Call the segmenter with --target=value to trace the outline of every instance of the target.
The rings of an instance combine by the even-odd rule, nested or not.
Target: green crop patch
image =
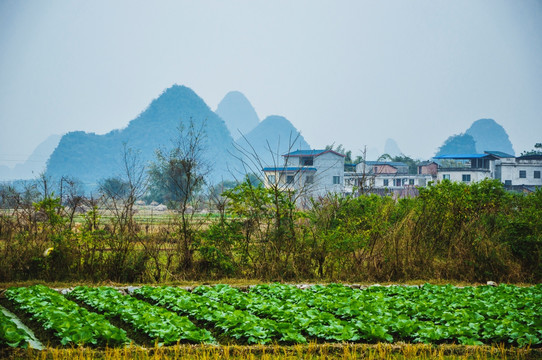
[[[246,293],[226,285],[196,288],[194,292],[218,301],[224,302],[260,316],[291,323],[295,329],[319,340],[327,341],[374,342],[388,342],[455,343],[470,345],[493,344],[503,343],[512,346],[542,346],[542,290],[542,286],[520,287],[510,285],[470,287],[459,288],[450,286],[425,285],[420,287],[391,286],[387,287],[376,286],[361,290],[338,284],[312,286],[309,290],[302,290],[292,285],[270,284],[254,286]]]
[[[250,344],[265,344],[274,341],[285,343],[306,343],[306,338],[289,323],[281,322],[265,318],[261,318],[249,312],[237,309],[231,305],[178,288],[170,287],[163,287],[157,288],[146,286],[134,291],[136,295],[150,300],[178,313],[193,317],[199,321],[209,324],[219,331],[236,340]]]
[[[112,346],[126,344],[128,340],[124,331],[113,326],[101,315],[90,312],[67,299],[56,291],[41,285],[36,285],[29,287],[9,288],[5,293],[6,298],[13,303],[15,308],[29,316],[34,321],[42,326],[44,330],[52,332],[62,345],[77,345]]]
[[[45,329],[53,331],[62,344],[106,344],[110,346],[119,346],[127,342],[125,333],[108,323],[105,318],[118,318],[137,332],[163,345],[179,343],[238,344],[277,344],[284,345],[314,343],[410,343],[433,344],[490,345],[501,347],[541,348],[542,341],[542,285],[523,287],[509,285],[468,287],[440,286],[427,284],[422,286],[374,286],[363,289],[357,289],[338,284],[315,285],[303,290],[295,286],[277,283],[251,286],[246,292],[228,285],[200,286],[190,291],[174,286],[151,287],[145,286],[135,289],[130,296],[108,287],[77,287],[66,296],[103,315],[89,312],[55,291],[39,285],[26,288],[10,288],[4,295],[20,310],[28,314]],[[0,316],[1,346],[26,347],[24,334],[15,333],[17,330]]]
[[[216,341],[207,330],[198,328],[187,318],[135,298],[123,295],[115,289],[106,287],[95,288],[78,286],[68,296],[82,302],[94,309],[102,313],[107,317],[118,317],[124,322],[132,326],[135,330],[143,333],[151,339],[162,344],[173,344],[181,341],[185,341],[193,343],[213,343]]]
[[[23,330],[17,327],[15,323],[0,310],[0,347],[6,347],[4,346],[15,347],[27,347],[30,339],[29,335]]]

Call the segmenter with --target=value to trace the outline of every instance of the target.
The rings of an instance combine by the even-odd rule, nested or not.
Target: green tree
[[[292,269],[291,265],[296,249],[296,239],[295,222],[299,213],[296,208],[294,191],[283,189],[277,184],[272,184],[268,187],[264,187],[262,183],[255,184],[247,177],[244,182],[232,189],[225,191],[223,195],[228,199],[228,213],[242,225],[238,228],[243,232],[242,242],[240,246],[241,260],[249,261],[254,266],[255,274],[262,276],[271,276],[281,278],[291,276]]]
[[[521,156],[534,155],[542,155],[542,143],[536,143],[533,150],[525,151],[521,153]]]

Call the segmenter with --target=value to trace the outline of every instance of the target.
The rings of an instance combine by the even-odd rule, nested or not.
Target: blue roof
[[[499,151],[485,151],[486,154],[494,155],[494,156],[502,158],[514,158],[515,156],[510,154]]]
[[[321,154],[323,152],[327,150],[297,150],[292,152],[291,152],[284,155],[285,156],[313,156]]]
[[[489,154],[455,154],[453,155],[441,155],[433,157],[435,159],[457,159],[461,160],[476,159],[488,157],[493,157],[493,156]]]
[[[365,164],[370,165],[389,165],[393,167],[402,166],[408,166],[408,165],[402,162],[393,162],[375,161],[365,161]]]
[[[317,169],[313,167],[267,167],[263,168],[263,171],[317,171]]]
[[[285,156],[318,156],[324,153],[329,152],[345,157],[345,155],[336,152],[332,150],[328,150],[324,149],[325,150],[298,150],[282,155]]]

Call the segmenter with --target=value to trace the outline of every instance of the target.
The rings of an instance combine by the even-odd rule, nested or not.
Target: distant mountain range
[[[26,179],[37,178],[41,173],[45,171],[47,161],[50,156],[59,143],[62,135],[50,135],[48,138],[38,145],[24,163],[17,163],[14,167],[0,166],[0,180],[9,180]]]
[[[389,155],[393,157],[403,155],[403,154],[399,147],[397,143],[394,139],[388,138],[385,143],[384,152],[384,153]]]
[[[157,98],[136,118],[130,122],[126,128],[112,131],[104,135],[81,132],[71,132],[63,136],[48,162],[46,174],[54,178],[66,176],[80,179],[88,190],[96,187],[100,179],[122,175],[121,161],[123,150],[123,144],[139,152],[142,163],[146,164],[154,160],[156,149],[170,150],[179,125],[187,127],[191,120],[197,127],[204,126],[205,139],[203,160],[211,166],[208,180],[213,183],[237,177],[243,170],[241,160],[250,161],[243,150],[249,143],[256,152],[256,156],[267,161],[266,143],[282,154],[288,149],[289,136],[297,140],[294,144],[295,148],[310,148],[293,125],[286,118],[274,116],[269,117],[260,123],[252,106],[240,92],[229,92],[216,110],[228,119],[228,124],[216,113],[212,111],[198,95],[186,86],[174,85],[166,90]],[[233,129],[248,133],[240,140],[242,144],[236,145],[227,124]]]
[[[237,141],[238,147],[242,148],[244,153],[248,153],[250,160],[254,160],[254,156],[250,156],[256,154],[258,158],[257,165],[268,166],[281,166],[283,162],[282,154],[297,150],[305,150],[311,148],[300,133],[291,123],[292,122],[281,116],[273,115],[266,118],[247,134]]]
[[[479,119],[474,122],[465,133],[450,136],[437,151],[436,156],[451,154],[467,154],[484,153],[484,151],[500,151],[514,156],[515,154],[512,144],[505,129],[493,119]]]
[[[260,122],[255,110],[246,97],[238,91],[233,91],[228,93],[218,105],[216,112],[225,122],[233,137],[236,141],[236,147],[243,156],[245,164],[251,168],[262,166],[271,166],[282,163],[282,155],[292,150],[310,149],[310,145],[305,140],[298,130],[294,127],[290,121],[284,117],[275,115],[269,116]],[[257,171],[260,169],[245,169],[251,171]]]
[[[485,151],[500,151],[512,155],[516,155],[513,146],[505,129],[493,119],[481,119],[476,121],[467,129],[466,134],[471,135],[475,141],[476,145],[476,153],[482,153]]]
[[[93,133],[77,132],[71,132],[63,136],[58,146],[52,154],[48,162],[47,174],[54,178],[65,176],[77,178],[83,182],[88,188],[94,188],[100,179],[122,175],[121,159],[123,152],[123,144],[139,152],[142,163],[146,164],[154,159],[156,149],[162,149],[168,151],[171,147],[179,126],[189,126],[189,121],[193,122],[196,128],[204,126],[206,137],[205,147],[206,151],[204,160],[213,166],[211,177],[215,180],[227,175],[230,158],[228,154],[233,151],[233,140],[223,120],[210,109],[199,96],[190,89],[184,86],[174,85],[166,90],[147,107],[138,117],[131,121],[126,128],[112,131],[104,135],[97,135]]]
[[[228,92],[214,113],[197,94],[188,87],[173,85],[153,100],[147,108],[124,128],[111,131],[104,135],[78,131],[68,133],[61,137],[57,135],[52,136],[38,146],[34,152],[24,164],[19,164],[14,168],[0,166],[0,179],[7,180],[36,178],[45,168],[47,175],[57,179],[63,176],[79,179],[87,189],[94,189],[101,179],[121,175],[121,161],[123,144],[139,152],[143,164],[155,160],[155,149],[169,150],[179,125],[186,126],[191,120],[197,126],[204,124],[206,139],[204,160],[212,166],[209,180],[213,183],[241,176],[244,171],[258,171],[260,166],[273,166],[282,164],[282,155],[289,151],[312,148],[288,119],[275,115],[269,116],[260,122],[257,113],[246,97],[238,91]],[[480,153],[487,150],[500,151],[514,155],[513,147],[504,128],[492,119],[481,119],[476,121],[462,134],[450,136],[439,149],[437,154]],[[396,155],[400,150],[395,140],[387,139],[385,152]],[[50,155],[46,168],[44,161]],[[250,166],[242,166],[241,160]]]
[[[240,91],[232,91],[227,94],[218,105],[215,113],[221,117],[225,122],[232,136],[236,140],[248,133],[258,125],[260,121],[256,112],[251,104],[245,96]]]

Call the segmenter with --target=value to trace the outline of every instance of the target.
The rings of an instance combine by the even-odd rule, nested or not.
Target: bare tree
[[[280,139],[275,150],[267,141],[267,150],[271,155],[272,167],[265,170],[268,164],[264,164],[261,156],[244,136],[246,145],[235,144],[238,153],[234,155],[242,162],[244,174],[255,174],[260,181],[256,184],[248,178],[236,188],[226,193],[231,202],[231,211],[242,223],[244,243],[242,247],[242,258],[249,259],[256,276],[271,276],[283,278],[290,276],[293,270],[292,264],[298,250],[299,243],[295,241],[299,227],[297,212],[297,207],[310,206],[310,201],[318,189],[318,182],[314,180],[313,170],[310,164],[293,164],[291,158],[287,156],[283,159],[280,153]],[[287,154],[291,153],[300,134],[289,136]],[[323,176],[329,169],[320,169],[318,175]],[[345,164],[341,157],[340,161],[341,169]]]
[[[362,156],[360,164],[360,171],[358,172],[356,168],[357,183],[356,184],[357,192],[358,196],[365,195],[372,193],[374,189],[375,183],[375,179],[377,174],[374,172],[372,168],[368,168],[367,163],[367,157],[366,159],[367,149],[365,145],[362,151]]]
[[[145,168],[140,159],[139,153],[125,144],[123,144],[123,151],[121,164],[122,174],[117,176],[103,180],[100,184],[100,191],[105,198],[110,210],[112,211],[115,217],[115,226],[118,227],[121,233],[129,233],[133,236],[137,228],[133,218],[135,213],[134,208],[135,202],[145,194],[147,187],[147,180]]]
[[[36,181],[37,187],[41,193],[42,199],[46,199],[53,196],[54,194],[52,189],[53,187],[53,182],[51,177],[42,172],[43,173],[40,173]]]
[[[180,123],[176,137],[172,141],[174,146],[168,151],[160,149],[156,151],[156,161],[150,165],[149,174],[152,180],[153,191],[161,191],[164,195],[164,199],[168,202],[168,207],[173,209],[179,215],[178,219],[179,231],[181,237],[179,246],[181,257],[180,268],[186,270],[192,268],[195,237],[192,221],[196,210],[198,208],[200,199],[197,195],[205,183],[205,179],[209,172],[209,166],[204,159],[205,123],[197,125],[191,119],[187,126]]]
[[[146,260],[145,255],[133,258],[135,244],[139,239],[139,227],[134,219],[135,211],[135,202],[146,192],[147,181],[145,168],[139,157],[139,153],[123,143],[123,151],[120,164],[121,172],[118,176],[103,180],[100,184],[100,191],[105,204],[113,216],[111,220],[113,227],[110,236],[106,236],[106,244],[112,252],[107,261],[107,268],[110,278],[120,281],[133,277],[134,269],[140,269]],[[90,216],[96,215],[92,210]]]
[[[77,180],[72,178],[63,176],[60,181],[60,195],[61,203],[65,206],[64,209],[68,217],[69,221],[69,228],[72,228],[74,220],[74,217],[78,209],[83,206],[85,202],[85,198],[81,189],[80,184]]]
[[[237,154],[233,154],[242,164],[242,173],[243,177],[247,174],[254,174],[263,183],[269,188],[273,189],[276,194],[281,193],[288,194],[293,203],[303,208],[310,206],[312,197],[318,197],[319,190],[319,183],[318,179],[325,176],[331,168],[339,163],[343,166],[344,160],[340,159],[328,168],[320,169],[314,174],[311,173],[311,165],[298,166],[298,164],[292,164],[291,158],[287,156],[283,159],[283,156],[291,153],[300,136],[300,133],[291,133],[288,137],[286,154],[280,154],[281,143],[280,138],[275,149],[267,141],[266,145],[266,150],[271,156],[271,164],[263,164],[262,157],[244,136],[241,138],[247,143],[244,146],[238,143],[234,144]],[[277,170],[272,178],[265,175],[264,170],[268,165],[272,168]],[[326,147],[326,151],[334,148]]]

